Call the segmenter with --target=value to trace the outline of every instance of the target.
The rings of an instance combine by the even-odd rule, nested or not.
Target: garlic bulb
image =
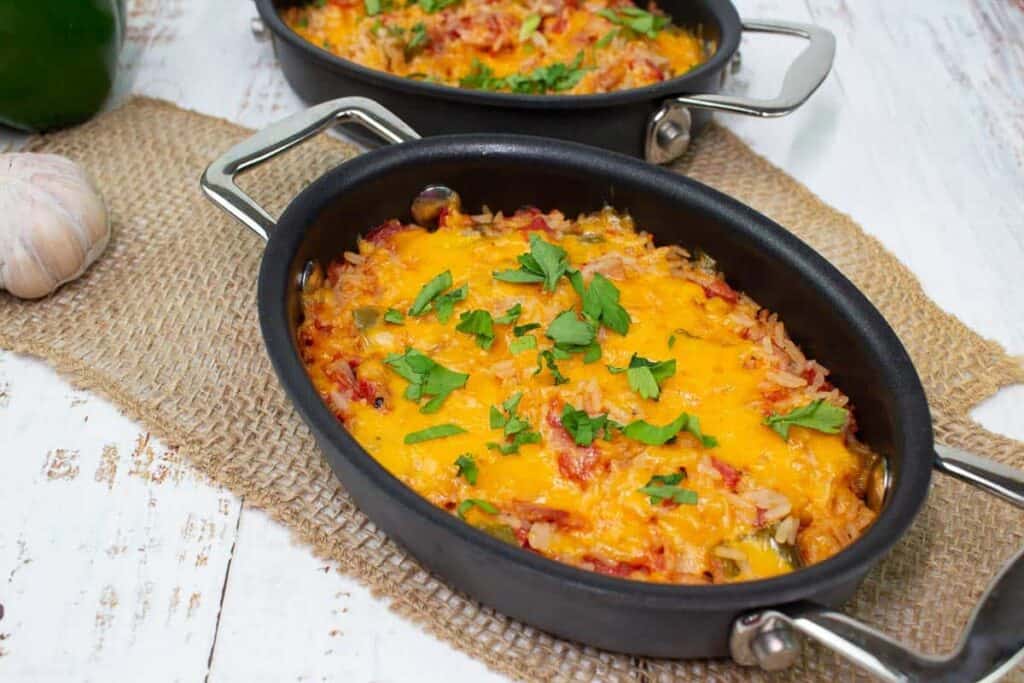
[[[57,155],[28,153],[0,154],[0,287],[21,298],[38,298],[53,292],[57,287],[80,276],[106,247],[110,234],[108,214],[103,200],[86,172],[71,160]]]

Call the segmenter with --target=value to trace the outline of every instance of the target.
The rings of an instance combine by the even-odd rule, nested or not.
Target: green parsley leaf
[[[409,40],[405,46],[404,51],[406,59],[411,58],[418,51],[429,43],[429,37],[424,22],[417,22],[410,30],[410,36]]]
[[[388,308],[383,317],[384,321],[391,324],[400,325],[404,324],[404,315],[399,311],[392,308]]]
[[[595,416],[590,416],[586,411],[574,409],[571,405],[565,404],[561,418],[561,424],[572,437],[577,445],[588,446],[601,434],[605,440],[610,440],[614,430],[621,427],[618,423],[608,418],[607,414],[602,414]]]
[[[668,17],[654,14],[636,7],[626,7],[616,10],[606,8],[598,11],[597,13],[614,24],[628,28],[638,34],[645,35],[650,38],[654,38],[658,32],[667,26],[670,21]]]
[[[421,290],[408,311],[408,315],[418,316],[427,312],[432,301],[443,292],[451,287],[453,283],[452,277],[450,271],[445,272],[431,279]]]
[[[447,8],[458,3],[461,0],[418,0],[419,5],[427,14],[432,14]]]
[[[509,351],[514,355],[537,348],[537,340],[535,336],[531,335],[527,335],[512,340],[509,344]]]
[[[626,372],[631,389],[640,394],[643,399],[658,399],[660,395],[660,386],[663,381],[676,373],[676,359],[665,361],[654,361],[641,357],[634,353],[627,368],[608,366],[609,371],[615,374]]]
[[[519,270],[514,270],[498,271],[493,273],[493,277],[498,280],[516,284],[525,284],[540,283],[545,281],[545,277],[541,274],[535,273],[521,269]]]
[[[588,69],[581,67],[584,52],[580,51],[571,63],[554,63],[544,67],[537,68],[527,74],[511,74],[502,78],[495,77],[491,68],[475,59],[469,73],[459,81],[462,87],[483,90],[508,90],[522,94],[544,94],[550,92],[558,92],[571,89],[580,81]]]
[[[454,463],[457,468],[456,476],[463,476],[470,485],[476,485],[478,478],[478,468],[471,453],[466,453],[459,456]]]
[[[426,428],[419,431],[408,433],[404,439],[404,443],[408,445],[419,443],[424,441],[436,439],[464,433],[467,431],[460,426],[450,423],[446,423]]]
[[[455,303],[460,302],[465,300],[468,294],[468,284],[463,284],[461,287],[442,294],[435,299],[433,303],[439,322],[443,323],[447,323],[450,319],[453,313]]]
[[[686,477],[684,471],[668,475],[654,475],[643,488],[638,489],[639,492],[649,497],[649,502],[653,505],[668,501],[678,504],[695,505],[698,501],[698,494],[694,491],[682,488],[677,485]]]
[[[381,0],[364,0],[364,5],[367,15],[374,16],[380,13],[382,9],[382,5]]]
[[[457,513],[460,518],[465,519],[465,515],[471,508],[475,507],[479,509],[483,512],[490,515],[497,515],[499,511],[494,505],[487,501],[479,499],[465,499],[457,506]]]
[[[520,264],[520,269],[493,272],[493,277],[499,280],[514,283],[534,283],[543,282],[547,291],[554,291],[558,281],[566,272],[568,268],[568,260],[566,251],[559,246],[546,242],[535,234],[530,234],[530,253],[521,255],[517,258]]]
[[[599,49],[607,47],[612,41],[618,33],[618,29],[612,29],[603,36],[597,41],[595,42],[594,46]]]
[[[546,335],[559,345],[588,346],[595,341],[597,332],[594,325],[588,321],[579,319],[574,311],[564,311],[553,320],[547,328]]]
[[[630,317],[623,307],[619,304],[620,292],[609,280],[599,273],[595,273],[589,287],[585,287],[582,274],[578,271],[572,271],[568,275],[570,281],[582,300],[584,314],[622,335],[627,334],[630,322]]]
[[[837,434],[848,421],[849,413],[846,409],[827,403],[822,399],[818,399],[785,415],[772,414],[764,420],[764,424],[769,426],[784,439],[788,439],[790,426],[795,425],[830,434]]]
[[[519,36],[519,41],[523,42],[529,38],[536,30],[542,21],[540,15],[533,13],[525,17],[521,25]]]
[[[495,406],[490,406],[489,421],[491,429],[502,429],[505,440],[501,443],[492,442],[487,444],[488,449],[497,449],[504,455],[517,453],[520,445],[527,443],[540,443],[540,434],[530,431],[530,426],[528,422],[516,414],[523,392],[517,392],[502,403],[502,410]]]
[[[438,364],[428,357],[415,349],[408,348],[404,354],[389,354],[383,362],[410,383],[405,393],[407,399],[417,402],[425,396],[432,397],[419,410],[423,413],[432,413],[438,411],[449,394],[465,385],[469,375],[452,371]]]
[[[314,0],[313,4],[317,7],[324,7],[326,4],[327,0]]]
[[[517,303],[506,310],[504,315],[494,318],[494,323],[507,325],[515,323],[521,315],[522,307],[520,303]]]
[[[537,367],[533,374],[536,375],[542,371],[544,363],[554,378],[555,385],[561,385],[569,382],[569,379],[561,373],[555,361],[554,350],[549,349],[539,352],[537,362]]]
[[[668,341],[668,348],[671,349],[674,347],[676,340],[676,336],[673,334],[669,336]]]
[[[481,348],[487,350],[492,346],[495,338],[493,325],[494,321],[489,311],[479,309],[468,312],[461,313],[459,324],[455,327],[457,331],[463,332],[471,335],[475,335],[477,345]]]
[[[596,342],[591,344],[583,349],[583,363],[588,364],[600,360],[602,354],[600,346]]]
[[[529,323],[527,324],[515,326],[513,330],[514,336],[518,337],[522,336],[528,332],[541,327],[541,323]]]
[[[709,448],[716,446],[718,442],[714,437],[705,435],[701,432],[699,419],[695,416],[682,412],[678,417],[667,425],[661,426],[652,425],[642,420],[632,422],[623,428],[624,436],[651,445],[662,445],[675,438],[680,431],[687,431],[697,438],[704,447]]]

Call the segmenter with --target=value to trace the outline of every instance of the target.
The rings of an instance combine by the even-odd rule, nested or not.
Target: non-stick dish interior
[[[756,212],[697,183],[630,159],[573,144],[513,136],[448,136],[382,149],[334,169],[302,193],[285,212],[268,246],[260,278],[261,323],[275,367],[283,383],[356,500],[384,530],[409,547],[421,561],[475,597],[521,619],[564,636],[616,650],[662,656],[724,655],[730,621],[743,610],[807,598],[833,604],[846,598],[863,575],[910,524],[927,491],[932,457],[930,419],[921,386],[904,350],[882,317],[846,279],[804,244]],[[711,254],[732,285],[781,315],[796,342],[832,370],[832,378],[853,400],[863,440],[889,459],[893,477],[888,500],[876,523],[852,546],[831,559],[781,578],[721,586],[663,586],[606,577],[565,566],[491,539],[427,503],[388,474],[352,440],[315,394],[298,358],[294,332],[299,319],[298,282],[308,260],[325,263],[355,245],[356,236],[394,216],[409,221],[409,202],[425,185],[441,183],[459,191],[465,207],[510,211],[526,204],[573,214],[610,205],[627,212],[661,244],[676,243]],[[669,632],[673,623],[696,610],[706,614],[707,633],[685,636]],[[631,629],[608,621],[628,617]]]

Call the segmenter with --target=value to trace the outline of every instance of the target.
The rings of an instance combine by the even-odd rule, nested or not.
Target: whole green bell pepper
[[[37,131],[75,124],[87,119],[99,111],[113,87],[126,18],[124,0],[0,0],[0,123],[30,131]]]

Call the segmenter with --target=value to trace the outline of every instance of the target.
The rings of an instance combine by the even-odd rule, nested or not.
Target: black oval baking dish
[[[709,120],[711,110],[765,117],[785,115],[800,106],[816,89],[831,69],[835,46],[833,34],[817,26],[776,21],[741,20],[729,0],[664,0],[658,4],[680,26],[699,27],[710,50],[707,61],[682,76],[643,88],[588,95],[526,95],[463,89],[396,76],[342,59],[300,37],[280,20],[279,9],[295,2],[290,0],[255,0],[261,17],[273,38],[276,54],[286,79],[300,97],[311,104],[338,97],[352,95],[368,97],[390,109],[422,135],[480,132],[503,132],[539,135],[594,145],[663,164],[683,154],[692,134]],[[769,101],[718,95],[745,31],[786,35],[806,39],[809,45],[788,68],[779,96]]]
[[[997,584],[975,623],[970,640],[952,658],[941,660],[918,656],[830,608],[847,600],[864,576],[910,526],[927,493],[933,464],[1024,506],[1024,476],[949,448],[936,454],[926,397],[909,357],[885,320],[860,292],[821,256],[765,216],[695,181],[627,157],[576,144],[522,136],[466,135],[422,139],[386,110],[362,98],[347,98],[319,105],[260,132],[209,166],[202,187],[213,201],[268,240],[259,275],[259,321],[272,363],[287,393],[355,502],[380,528],[458,590],[513,617],[560,636],[607,649],[641,655],[682,658],[732,656],[738,662],[776,668],[792,661],[795,652],[793,628],[817,638],[876,672],[928,670],[962,660],[961,673],[1003,667],[1024,649],[1024,611],[1019,609],[1024,591],[1024,561],[1019,557]],[[795,341],[831,368],[834,380],[857,406],[861,438],[888,460],[887,496],[876,522],[849,548],[821,563],[769,580],[714,586],[659,585],[609,577],[571,567],[503,543],[435,507],[382,468],[346,431],[314,390],[300,359],[296,339],[303,274],[310,262],[326,263],[355,244],[360,230],[397,216],[408,219],[410,198],[431,183],[457,188],[465,206],[510,210],[528,204],[572,214],[611,205],[627,212],[660,243],[702,248],[716,259],[732,283],[784,318]],[[276,221],[234,185],[233,176],[335,123],[361,124],[393,144],[365,154],[334,168],[301,192]]]

